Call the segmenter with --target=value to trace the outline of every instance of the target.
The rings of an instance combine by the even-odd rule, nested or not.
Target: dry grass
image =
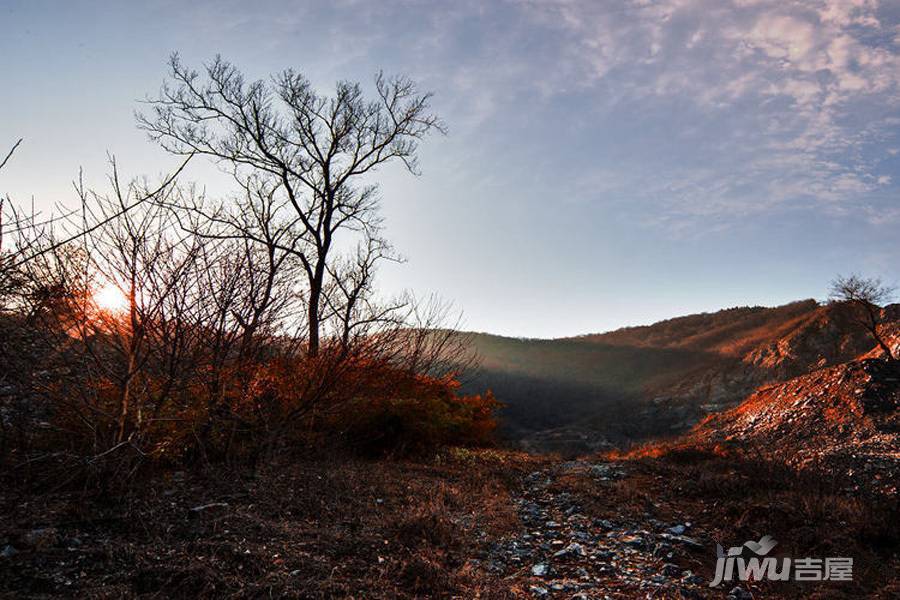
[[[16,557],[0,562],[0,594],[15,598],[48,595],[76,595],[80,597],[303,597],[506,597],[505,586],[468,566],[467,560],[484,541],[479,532],[499,535],[519,524],[509,497],[521,471],[536,459],[510,453],[466,451],[462,458],[449,453],[433,461],[367,461],[351,458],[303,458],[269,465],[257,472],[220,470],[203,474],[173,474],[137,484],[129,494],[116,498],[101,494],[65,492],[36,497],[25,489],[6,488],[0,495],[2,537],[21,551]],[[29,529],[54,527],[60,539],[45,550],[29,550],[22,540]],[[226,503],[201,510],[190,509],[213,503]],[[67,549],[73,538],[78,538],[80,545]]]
[[[814,589],[795,583],[761,583],[759,589],[765,597],[810,597],[811,593],[826,597],[896,597],[895,575],[899,567],[900,533],[895,526],[900,520],[897,500],[846,493],[846,482],[827,472],[798,472],[779,464],[695,451],[683,451],[660,457],[631,459],[623,462],[631,476],[600,488],[588,480],[560,480],[561,485],[589,500],[586,509],[590,515],[615,514],[646,521],[651,518],[670,523],[693,523],[690,535],[700,538],[710,550],[685,554],[683,558],[687,567],[707,578],[712,576],[714,544],[735,545],[769,534],[779,541],[778,552],[795,557],[850,556],[854,558],[854,581],[850,584],[820,584]]]

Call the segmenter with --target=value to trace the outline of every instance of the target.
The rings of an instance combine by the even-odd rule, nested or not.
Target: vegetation
[[[855,556],[861,577],[846,585],[825,582],[821,592],[896,596],[896,419],[900,390],[894,352],[896,321],[883,307],[893,292],[878,281],[852,276],[834,281],[831,306],[808,300],[774,308],[740,307],[571,339],[527,340],[457,332],[451,307],[437,299],[379,295],[376,272],[384,261],[399,260],[381,228],[376,172],[392,162],[416,174],[419,141],[444,128],[412,81],[376,75],[371,97],[357,83],[339,82],[332,96],[319,94],[303,76],[289,69],[266,81],[247,82],[235,66],[219,57],[197,72],[171,57],[169,78],[138,120],[151,139],[184,162],[159,182],[123,177],[111,158],[108,190],[75,186],[79,206],[45,218],[4,197],[0,204],[0,594],[37,595],[220,597],[543,597],[591,590],[620,596],[703,597],[724,591],[708,589],[713,542],[776,535],[793,555]],[[507,434],[593,426],[606,437],[577,460],[491,448],[502,412]],[[184,177],[189,164],[206,156],[234,178],[232,195],[212,199]],[[687,435],[622,452],[595,451],[685,429],[703,412],[735,402],[757,389],[741,407],[709,418]],[[746,582],[757,593],[790,598],[809,591],[798,583]],[[0,169],[10,168],[20,139],[0,161]],[[871,358],[873,339],[888,362]]]
[[[888,360],[892,361],[897,359],[882,332],[883,323],[882,306],[890,302],[894,294],[894,289],[886,286],[877,278],[864,278],[857,275],[851,275],[846,277],[839,276],[832,282],[831,291],[831,299],[835,302],[840,303],[849,314],[851,319],[855,325],[862,328],[869,334]]]
[[[340,82],[333,97],[318,95],[300,74],[285,70],[270,83],[247,83],[235,67],[218,57],[205,68],[203,77],[183,66],[175,55],[170,79],[139,124],[167,149],[186,158],[180,167],[156,186],[141,178],[126,181],[112,159],[107,192],[76,186],[79,207],[44,220],[6,199],[0,224],[0,452],[0,460],[13,472],[60,484],[90,475],[111,482],[125,481],[143,465],[193,465],[221,461],[272,459],[274,452],[318,445],[343,445],[381,452],[421,451],[449,444],[489,444],[496,404],[490,394],[459,395],[457,378],[475,363],[466,338],[452,330],[451,307],[435,299],[418,300],[411,295],[390,299],[379,296],[375,279],[379,262],[395,256],[380,230],[377,188],[371,180],[380,165],[397,160],[415,173],[417,141],[442,126],[428,111],[428,98],[406,79],[376,76],[374,98],[367,98],[358,84]],[[231,198],[211,199],[182,179],[185,166],[195,156],[209,156],[230,170],[237,187]],[[1,163],[7,169],[18,142]]]

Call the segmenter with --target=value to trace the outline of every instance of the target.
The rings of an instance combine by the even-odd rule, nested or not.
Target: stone
[[[540,577],[544,577],[548,575],[550,570],[549,566],[545,563],[539,563],[532,566],[531,571],[534,576]]]
[[[687,529],[684,525],[679,524],[674,526],[667,529],[667,532],[673,535],[679,536],[684,534]]]
[[[730,591],[728,596],[729,600],[752,600],[753,595],[739,586],[736,586]]]
[[[679,536],[669,536],[667,539],[678,542],[684,545],[695,548],[699,549],[703,549],[705,547],[699,541],[693,538],[686,536],[683,535]]]
[[[552,553],[554,558],[564,558],[585,556],[588,554],[584,550],[584,546],[575,542],[573,542],[557,552]]]
[[[678,577],[682,575],[682,570],[679,566],[672,563],[667,563],[662,566],[661,573],[669,577]]]
[[[0,552],[0,557],[5,558],[11,558],[19,553],[12,545],[6,545]]]
[[[694,574],[690,571],[686,571],[683,577],[682,576],[682,581],[688,584],[693,585],[700,585],[705,582],[704,578],[700,575]]]
[[[619,465],[615,464],[601,465],[593,465],[591,468],[591,475],[592,475],[601,481],[609,481],[615,479],[621,479],[625,474],[625,470]]]

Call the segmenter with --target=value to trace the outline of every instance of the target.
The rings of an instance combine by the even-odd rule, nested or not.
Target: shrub
[[[497,423],[494,412],[501,406],[490,391],[482,395],[458,395],[459,382],[452,379],[442,379],[390,371],[382,389],[368,389],[366,393],[353,398],[330,422],[330,427],[342,432],[345,440],[353,447],[365,453],[380,454],[399,454],[427,452],[442,446],[490,446]]]

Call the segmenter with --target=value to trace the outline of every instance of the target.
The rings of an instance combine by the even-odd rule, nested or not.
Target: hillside
[[[839,476],[853,478],[855,485],[896,494],[900,469],[900,363],[866,359],[824,369],[774,385],[762,387],[735,408],[709,417],[684,438],[684,443],[696,446],[734,446],[797,468],[827,468]]]
[[[506,434],[532,445],[554,445],[554,439],[564,446],[570,439],[583,450],[598,450],[606,439],[619,444],[648,436],[684,431],[706,415],[734,406],[759,386],[792,378],[822,367],[843,363],[871,351],[874,345],[864,332],[852,326],[836,307],[806,300],[777,307],[743,307],[670,319],[648,326],[625,328],[607,333],[551,340],[518,339],[475,333],[473,342],[482,359],[482,371],[468,384],[473,389],[489,387],[505,405]],[[894,331],[900,330],[900,306],[893,305],[883,310]],[[594,441],[585,440],[584,427],[596,434]]]

